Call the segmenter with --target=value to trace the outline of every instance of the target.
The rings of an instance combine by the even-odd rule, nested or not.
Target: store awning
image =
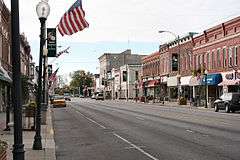
[[[181,86],[188,86],[190,83],[190,79],[191,81],[192,76],[184,76],[186,77],[181,77],[180,82]]]
[[[1,63],[0,65],[0,80],[10,83],[12,82],[12,80],[5,69],[1,66]]]
[[[178,80],[177,76],[172,76],[174,77],[168,77],[167,82],[167,86],[170,87],[174,87],[178,85]]]
[[[157,80],[150,80],[149,82],[148,80],[148,85],[146,86],[150,87],[153,87],[159,84],[159,81]]]
[[[225,86],[238,85],[240,84],[240,80],[238,79],[236,80],[225,80],[218,84],[218,86]]]
[[[219,73],[215,74],[208,74],[206,80],[207,78],[207,85],[217,85],[222,82],[222,75]],[[205,78],[202,79],[202,84],[205,85]]]
[[[202,77],[200,76],[193,76],[190,78],[189,85],[190,86],[197,86],[201,85]]]

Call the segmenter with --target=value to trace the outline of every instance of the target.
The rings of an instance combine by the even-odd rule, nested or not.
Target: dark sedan
[[[218,112],[220,110],[225,110],[228,114],[230,111],[234,112],[238,110],[240,110],[240,93],[224,93],[223,95],[218,98],[220,99],[215,100],[214,104],[214,108],[215,112]]]

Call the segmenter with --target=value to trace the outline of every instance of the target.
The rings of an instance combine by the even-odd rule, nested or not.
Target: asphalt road
[[[57,160],[240,160],[240,113],[232,113],[228,114],[223,112],[216,113],[212,110],[196,109],[192,109],[184,107],[170,107],[120,101],[97,101],[89,99],[80,99],[74,99],[68,103],[68,107],[64,108],[53,108],[53,117],[56,146],[56,154]]]

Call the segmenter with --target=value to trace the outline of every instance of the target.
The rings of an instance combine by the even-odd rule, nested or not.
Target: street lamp
[[[207,68],[204,72],[205,84],[205,108],[207,108],[207,101],[208,97],[207,92],[208,92],[207,79],[207,75],[208,73]]]
[[[38,3],[36,7],[36,11],[40,21],[41,25],[40,32],[41,30],[40,39],[40,48],[39,65],[38,80],[37,99],[37,105],[36,124],[36,132],[34,138],[33,149],[36,150],[42,150],[41,135],[41,113],[42,91],[42,65],[43,51],[43,47],[45,43],[45,22],[50,12],[50,8],[49,4],[45,1],[42,0],[42,1]]]
[[[181,91],[180,80],[181,77],[180,72],[180,37],[174,33],[170,31],[165,30],[161,30],[157,32],[161,34],[162,33],[169,33],[175,37],[175,40],[177,40],[178,54],[177,53],[178,60],[177,58],[178,64],[178,68],[177,81],[178,95],[178,102],[180,99],[180,89]]]
[[[12,91],[12,97],[13,103],[12,103],[14,111],[14,137],[13,152],[12,150],[14,160],[24,160],[24,149],[22,133],[22,116],[21,95],[21,78],[20,80],[21,74],[20,51],[20,46],[19,25],[19,1],[17,0],[11,0],[11,37],[12,53],[11,51],[12,59],[12,74],[13,78]]]
[[[43,86],[42,93],[42,102],[41,109],[42,113],[41,118],[41,123],[42,125],[46,125],[46,119],[47,103],[47,88],[46,84],[47,85],[46,81],[47,81],[46,77],[47,73],[47,60],[48,50],[45,46],[44,44],[43,51],[43,81],[42,86],[43,84],[42,88]]]

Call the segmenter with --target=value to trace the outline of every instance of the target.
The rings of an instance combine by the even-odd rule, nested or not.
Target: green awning
[[[9,76],[6,70],[4,70],[4,69],[0,64],[0,80],[3,81],[10,83],[12,82],[12,80]]]

